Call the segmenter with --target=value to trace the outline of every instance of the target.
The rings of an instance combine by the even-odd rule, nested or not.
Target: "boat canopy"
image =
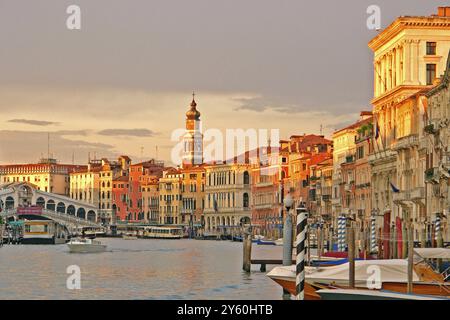
[[[374,270],[380,270],[381,282],[407,282],[408,266],[407,260],[399,259],[393,259],[389,260],[355,260],[355,281],[362,282],[368,281],[369,277],[373,277]],[[323,281],[348,281],[349,277],[349,262],[337,266],[317,267],[305,267],[305,277],[307,281],[309,280],[318,282]],[[276,267],[271,271],[267,275],[272,278],[295,278],[295,265],[290,266]],[[420,281],[419,277],[415,271],[413,271],[413,281]]]
[[[393,259],[389,260],[360,260],[355,261],[355,281],[367,281],[368,278],[372,276],[376,268],[380,269],[381,282],[407,282],[408,266],[407,260],[399,259]],[[341,265],[322,268],[312,268],[307,271],[306,278],[313,278],[317,280],[324,279],[348,280],[349,274],[349,263],[345,263]],[[413,281],[419,281],[420,279],[416,272],[413,272]]]
[[[425,259],[450,259],[450,248],[415,248],[414,250],[416,254]]]

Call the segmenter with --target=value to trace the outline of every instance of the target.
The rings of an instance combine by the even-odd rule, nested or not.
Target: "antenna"
[[[320,124],[320,135],[323,135],[323,126],[324,125]]]
[[[158,158],[158,146],[154,147],[156,148],[156,161]]]
[[[141,154],[141,158],[143,159],[144,148],[142,145],[140,148]]]
[[[48,132],[47,147],[47,158],[49,161],[50,157],[50,132]]]

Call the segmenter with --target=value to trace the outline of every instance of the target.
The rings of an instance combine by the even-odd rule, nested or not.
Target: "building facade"
[[[432,87],[435,80],[445,69],[445,60],[450,48],[450,16],[448,10],[440,8],[437,15],[425,17],[400,17],[368,43],[374,54],[374,96],[372,100],[375,132],[374,151],[369,157],[372,173],[371,185],[373,189],[372,206],[378,215],[388,214],[392,222],[395,218],[413,219],[414,223],[420,223],[426,216],[423,176],[422,172],[425,167],[425,156],[420,143],[424,137],[422,120],[426,110],[426,100],[423,95]]]

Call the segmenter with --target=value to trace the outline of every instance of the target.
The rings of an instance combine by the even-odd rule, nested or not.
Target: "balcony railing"
[[[410,196],[412,200],[424,199],[425,197],[425,188],[423,187],[419,187],[414,189],[413,189],[410,194]]]
[[[413,134],[398,139],[394,144],[392,148],[398,151],[398,150],[407,149],[419,145],[419,141],[418,136],[417,134]]]

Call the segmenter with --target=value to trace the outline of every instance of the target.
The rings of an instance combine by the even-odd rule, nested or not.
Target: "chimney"
[[[440,17],[450,17],[450,7],[446,6],[444,7],[438,7],[438,12],[437,16]]]

